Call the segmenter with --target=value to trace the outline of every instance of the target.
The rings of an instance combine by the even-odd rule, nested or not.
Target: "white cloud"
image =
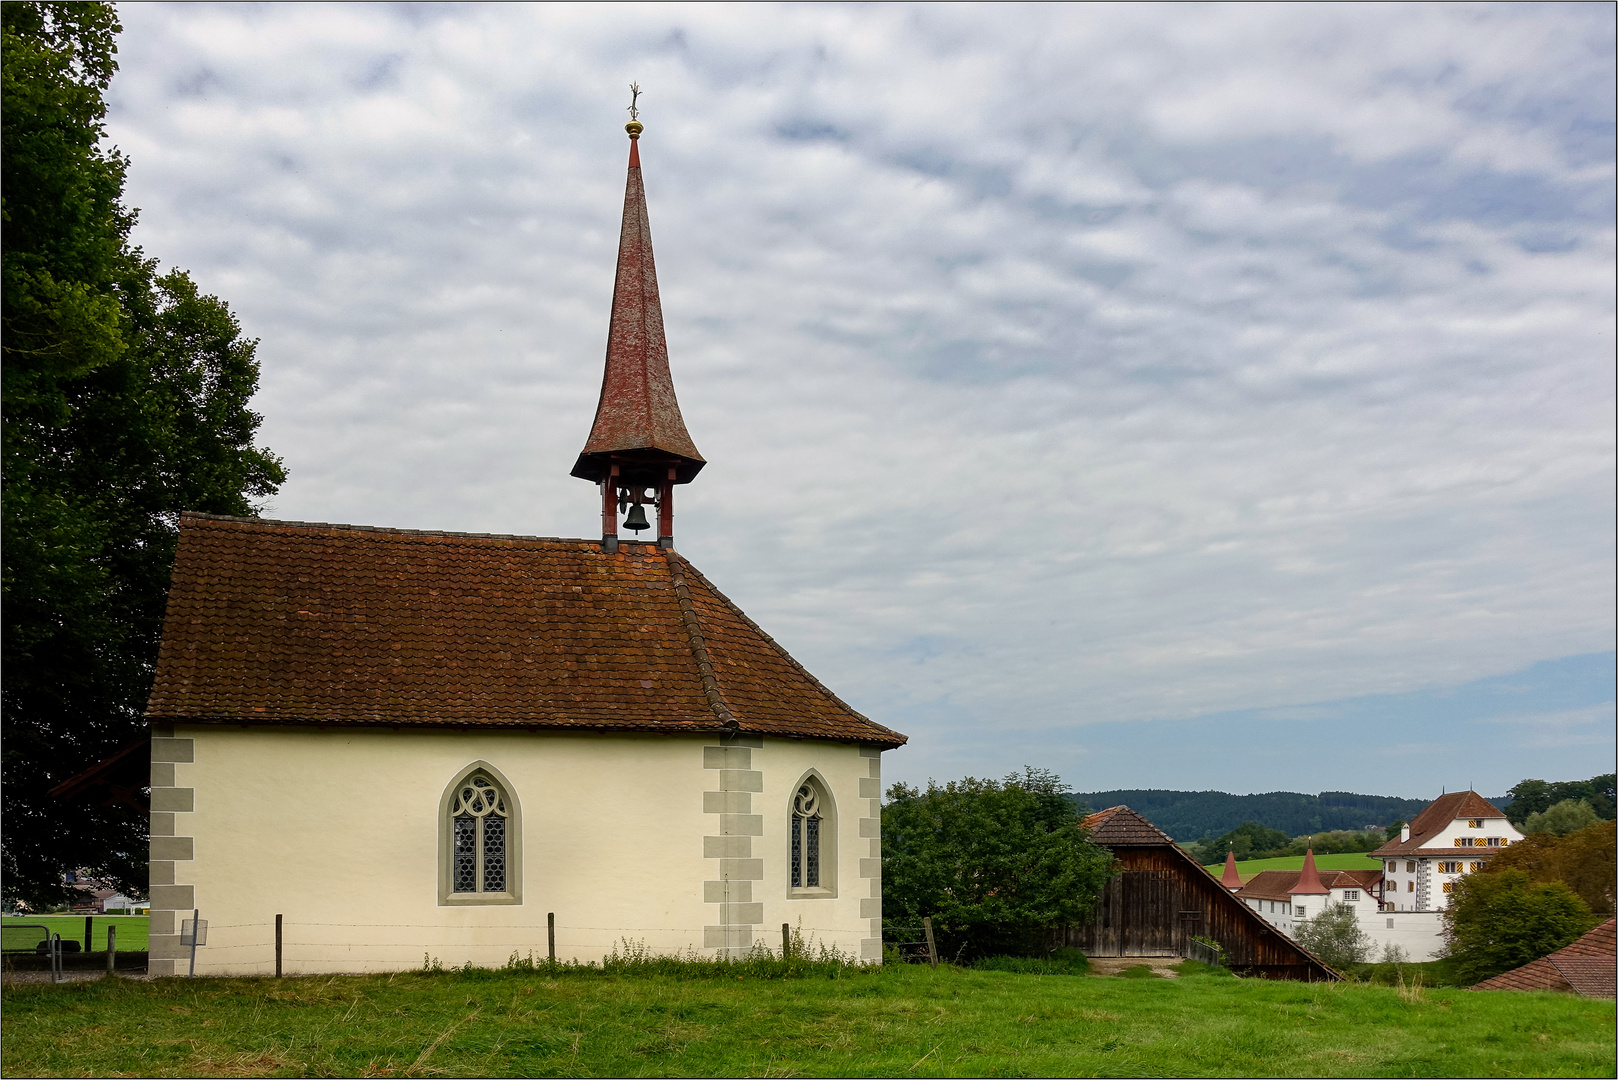
[[[1002,772],[1082,723],[1192,716],[1450,684],[1613,643],[1613,256],[1611,160],[1590,151],[1612,122],[1611,9],[1468,7],[215,6],[127,5],[110,132],[130,154],[141,244],[231,301],[261,345],[264,436],[293,472],[273,508],[281,517],[576,536],[593,528],[593,489],[568,477],[598,389],[623,179],[625,83],[643,83],[646,177],[676,381],[690,428],[712,465],[680,498],[680,547],[847,699],[916,739],[895,761],[923,777],[962,715],[1007,733]]]

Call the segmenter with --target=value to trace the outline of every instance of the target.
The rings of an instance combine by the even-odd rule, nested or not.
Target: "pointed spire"
[[[611,478],[611,464],[620,463],[623,474],[645,472],[646,487],[660,484],[665,477],[661,465],[675,468],[674,483],[688,483],[705,463],[684,426],[670,372],[638,148],[642,124],[633,119],[626,127],[632,139],[603,383],[593,427],[571,475],[598,482]]]
[[[1243,883],[1238,872],[1233,850],[1228,850],[1227,856],[1221,881],[1221,885],[1232,891],[1238,891],[1243,887]]]
[[[1320,878],[1316,866],[1312,848],[1306,850],[1303,867],[1296,885],[1291,889],[1292,895],[1329,895],[1330,890],[1325,887]]]

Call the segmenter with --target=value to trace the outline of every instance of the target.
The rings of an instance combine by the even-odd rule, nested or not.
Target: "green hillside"
[[[1317,868],[1323,870],[1381,869],[1381,861],[1359,853],[1316,855]],[[1304,856],[1289,856],[1285,857],[1240,861],[1236,864],[1238,872],[1245,880],[1264,870],[1301,870]],[[1217,876],[1223,873],[1223,863],[1216,863],[1206,867]]]

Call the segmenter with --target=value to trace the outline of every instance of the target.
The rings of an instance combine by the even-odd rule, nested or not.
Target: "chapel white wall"
[[[419,969],[426,954],[445,965],[498,966],[512,955],[546,957],[545,913],[556,912],[558,959],[598,960],[625,937],[661,952],[779,945],[781,922],[848,954],[880,960],[880,883],[876,793],[881,763],[874,750],[824,741],[755,739],[745,771],[712,769],[718,738],[627,734],[180,725],[171,739],[154,738],[154,812],[152,970],[157,974],[183,973],[176,909],[199,908],[211,924],[209,942],[198,953],[198,974],[258,974],[272,972],[274,916],[284,915],[283,969],[288,973]],[[439,806],[445,788],[468,764],[482,760],[496,767],[521,807],[522,902],[495,906],[442,906],[439,902]],[[804,900],[788,899],[786,857],[791,790],[812,767],[837,804],[837,896]],[[728,910],[760,921],[728,924],[704,883],[715,878],[714,841],[721,816],[705,811],[705,798],[725,771],[747,772],[755,824],[741,822],[761,875],[750,883],[756,908]],[[727,927],[717,946],[714,926]]]

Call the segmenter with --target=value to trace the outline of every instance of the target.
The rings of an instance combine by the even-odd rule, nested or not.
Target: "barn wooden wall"
[[[1224,948],[1227,966],[1266,977],[1311,980],[1336,978],[1328,969],[1314,961],[1282,933],[1262,921],[1202,869],[1178,851],[1164,847],[1120,847],[1112,850],[1123,869],[1106,885],[1096,917],[1089,923],[1066,928],[1066,944],[1095,957],[1183,956],[1186,940],[1197,935],[1212,938]]]

